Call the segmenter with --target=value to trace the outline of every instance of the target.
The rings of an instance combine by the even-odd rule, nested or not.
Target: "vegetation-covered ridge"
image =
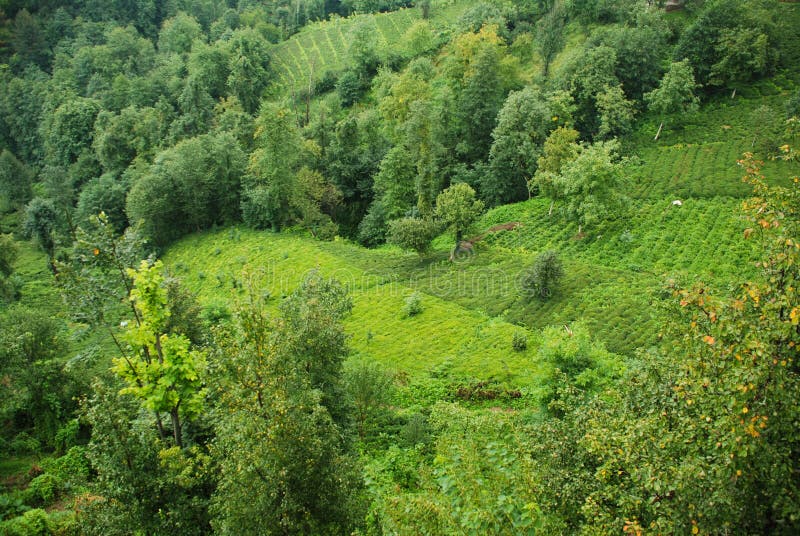
[[[770,0],[482,0],[78,0],[0,0],[0,493],[0,536],[152,534],[198,535],[793,534],[800,532],[798,397],[800,206],[800,4]]]

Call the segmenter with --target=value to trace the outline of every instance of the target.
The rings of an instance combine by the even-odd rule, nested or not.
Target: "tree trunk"
[[[655,136],[654,141],[656,141],[658,140],[663,128],[663,121],[662,121]]]
[[[182,441],[182,433],[180,420],[177,406],[172,409],[170,413],[173,427],[173,436],[176,444],[179,448],[183,448]]]
[[[550,208],[549,209],[548,216],[549,218],[552,214],[552,213],[554,206],[554,200],[551,200]]]

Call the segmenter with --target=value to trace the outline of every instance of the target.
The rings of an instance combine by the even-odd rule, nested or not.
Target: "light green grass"
[[[204,304],[231,304],[246,294],[241,282],[253,281],[260,291],[266,290],[273,297],[272,304],[296,288],[309,271],[318,270],[324,276],[335,277],[349,287],[354,303],[354,312],[346,322],[346,330],[352,335],[351,344],[354,351],[413,378],[423,376],[435,369],[446,368],[455,375],[485,379],[502,378],[516,385],[534,385],[540,373],[534,345],[521,354],[511,349],[512,333],[525,329],[431,294],[425,294],[423,300],[424,312],[408,319],[401,313],[405,298],[414,291],[407,278],[394,277],[391,266],[403,265],[408,256],[379,251],[373,252],[345,243],[322,243],[302,236],[232,229],[192,236],[171,247],[164,260]]]

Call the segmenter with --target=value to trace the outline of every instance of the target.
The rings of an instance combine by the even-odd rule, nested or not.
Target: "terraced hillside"
[[[420,9],[408,8],[391,12],[372,15],[356,15],[346,18],[336,17],[329,20],[312,23],[296,35],[276,45],[272,54],[272,62],[281,88],[286,91],[307,86],[310,75],[319,80],[327,71],[335,72],[344,68],[348,46],[348,34],[354,25],[365,19],[374,21],[378,42],[378,48],[385,53],[389,51],[397,51],[405,33],[421,16]],[[471,3],[460,0],[440,0],[433,2],[431,22],[436,26],[443,26],[457,18]]]

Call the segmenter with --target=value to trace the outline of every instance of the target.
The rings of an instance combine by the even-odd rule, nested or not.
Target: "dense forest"
[[[800,3],[771,0],[0,0],[0,535],[225,535],[800,534],[800,155]]]

